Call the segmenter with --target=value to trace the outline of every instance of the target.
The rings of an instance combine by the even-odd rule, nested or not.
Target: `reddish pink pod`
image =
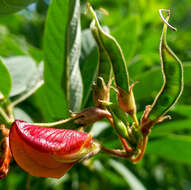
[[[10,130],[9,140],[10,144],[11,151],[14,158],[18,165],[24,170],[30,174],[34,176],[45,177],[51,177],[58,178],[62,176],[78,161],[88,155],[97,152],[99,148],[97,144],[92,141],[92,136],[87,133],[71,130],[50,128],[42,127],[33,125],[20,120],[16,120],[13,124]]]

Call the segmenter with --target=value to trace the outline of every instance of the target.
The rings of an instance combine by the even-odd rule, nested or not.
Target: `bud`
[[[59,178],[63,176],[75,163],[89,156],[93,156],[95,154],[99,152],[100,148],[99,144],[92,139],[92,136],[87,133],[72,130],[60,129],[48,128],[37,126],[32,125],[20,120],[16,120],[13,124],[10,130],[10,134],[9,138],[11,151],[14,158],[18,165],[32,176],[45,177]]]
[[[102,103],[108,110],[111,113],[113,121],[113,126],[119,136],[127,139],[127,141],[129,137],[128,130],[129,125],[127,117],[128,117],[128,115],[122,111],[118,105],[116,104],[112,104],[114,103],[102,101]]]
[[[113,113],[112,112],[113,124],[115,129],[121,138],[122,137],[128,139],[129,135],[128,136],[128,131],[126,125]]]
[[[118,92],[117,94],[118,98],[118,102],[120,106],[120,107],[123,111],[128,113],[128,114],[132,115],[136,114],[136,106],[134,97],[132,89],[132,86],[129,91],[129,92],[124,91],[124,90],[119,87],[117,87]]]
[[[97,83],[93,85],[93,94],[94,102],[97,108],[98,107],[103,109],[104,107],[102,103],[101,104],[100,100],[105,101],[109,101],[110,97],[110,87],[106,85],[103,78],[102,77],[98,77],[96,82]]]

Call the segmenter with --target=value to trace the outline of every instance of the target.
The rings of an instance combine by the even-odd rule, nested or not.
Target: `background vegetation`
[[[99,154],[95,157],[82,163],[77,164],[64,176],[58,180],[31,177],[19,168],[13,160],[8,177],[0,181],[0,189],[13,190],[18,189],[55,190],[68,189],[75,190],[79,189],[90,190],[104,189],[159,190],[191,190],[191,107],[191,79],[190,75],[191,71],[191,0],[136,0],[132,1],[128,0],[92,0],[91,3],[94,8],[98,10],[99,17],[103,25],[109,28],[111,34],[114,35],[119,42],[124,52],[128,65],[131,82],[139,81],[134,89],[139,115],[141,115],[146,105],[151,104],[162,83],[162,76],[160,70],[160,61],[158,49],[163,24],[157,10],[163,8],[171,8],[171,16],[170,23],[178,29],[178,32],[168,31],[168,41],[169,45],[183,62],[185,72],[185,85],[183,94],[177,105],[171,111],[172,120],[155,126],[150,137],[146,153],[142,161],[136,165],[131,164],[126,160],[118,158],[112,158],[104,154]],[[45,23],[47,16],[47,11],[49,4],[49,0],[38,0],[38,2],[31,5],[18,13],[0,17],[0,54],[4,59],[7,66],[11,74],[13,83],[10,95],[12,100],[30,88],[29,81],[38,81],[41,76],[43,53]],[[67,108],[64,103],[60,103],[60,89],[54,84],[52,85],[51,80],[58,80],[50,78],[45,86],[44,86],[28,99],[16,107],[14,111],[16,118],[28,121],[43,122],[54,121],[63,118],[67,116]],[[80,58],[80,69],[82,78],[83,90],[83,95],[79,107],[82,109],[93,105],[91,90],[91,84],[94,79],[92,73],[95,71],[97,62],[97,52],[96,47],[89,30],[90,19],[84,14],[86,0],[81,0],[81,26],[82,32],[81,36],[82,44]],[[101,140],[107,147],[117,147],[119,143],[106,120],[95,124],[90,130],[95,137]],[[51,76],[51,72],[59,73],[59,67],[53,66],[53,69],[45,72],[46,77]],[[58,22],[62,22],[62,17],[58,18],[51,24],[56,27]],[[49,46],[51,51],[51,41],[46,39]],[[0,83],[4,82],[0,75],[1,80]]]

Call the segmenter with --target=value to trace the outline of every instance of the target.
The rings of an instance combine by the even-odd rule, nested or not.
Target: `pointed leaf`
[[[120,175],[121,173],[121,175],[129,185],[130,186],[132,190],[146,190],[146,189],[139,179],[126,167],[121,163],[112,159],[110,159],[110,164]]]
[[[49,7],[46,23],[45,35],[44,40],[44,55],[45,61],[44,76],[45,84],[39,93],[37,100],[42,105],[38,106],[41,107],[44,117],[48,120],[55,120],[55,118],[66,118],[69,114],[68,110],[72,108],[72,111],[78,111],[81,105],[82,91],[82,82],[80,73],[79,68],[80,44],[80,9],[79,0],[66,1],[58,0],[56,1],[52,1]],[[46,108],[46,111],[43,109]]]
[[[79,65],[79,61],[81,49],[81,35],[80,16],[80,1],[78,0],[70,0],[70,15],[72,15],[69,20],[67,44],[68,44],[68,55],[69,59],[68,60],[67,67],[69,67],[69,79],[67,79],[69,84],[69,108],[73,111],[79,111],[81,106],[83,90],[82,81]]]
[[[83,88],[84,86],[83,93],[83,97],[82,108],[86,107],[86,104],[91,95],[93,81],[94,81],[96,76],[97,70],[97,52],[95,40],[94,40],[90,30],[89,29],[85,29],[87,30],[82,31],[82,45],[81,52],[80,65],[83,82]]]

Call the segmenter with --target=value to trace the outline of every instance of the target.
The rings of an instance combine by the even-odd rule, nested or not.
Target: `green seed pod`
[[[107,54],[99,37],[98,29],[97,29],[95,25],[95,21],[93,21],[90,26],[91,31],[96,42],[98,47],[98,71],[95,84],[93,86],[93,92],[94,102],[96,106],[96,107],[103,108],[102,105],[99,100],[108,101],[109,101],[110,95],[110,91],[111,73],[111,66],[109,58]]]
[[[105,49],[104,48],[104,47],[100,38],[98,29],[95,24],[95,21],[93,20],[90,26],[91,31],[94,38],[96,42],[98,49],[98,72],[97,77],[102,77],[104,80],[106,84],[110,83],[111,75],[111,65],[109,57]]]
[[[115,79],[116,85],[121,88],[127,92],[129,91],[129,77],[127,68],[124,56],[119,44],[118,43],[115,38],[104,31],[98,21],[96,14],[92,8],[93,7],[89,7],[90,13],[92,14],[94,21],[95,19],[95,24],[97,28],[99,35],[99,37],[102,43],[104,48],[108,55],[112,65]]]
[[[101,103],[105,106],[106,106],[106,107],[111,114],[113,119],[113,126],[119,136],[127,139],[127,141],[129,137],[128,132],[129,123],[128,122],[128,115],[121,110],[119,106],[119,105],[111,103],[112,102],[106,102],[102,101]]]
[[[118,118],[120,118],[121,121],[127,126],[129,126],[128,118],[128,114],[122,111],[118,104],[110,103],[105,103],[106,106],[109,111],[110,112],[114,113]]]
[[[114,127],[117,133],[118,134],[120,135],[118,136],[124,137],[122,138],[128,139],[129,137],[127,128],[125,124],[112,112],[110,112],[112,115]]]
[[[152,120],[157,120],[161,117],[165,115],[169,110],[178,100],[182,93],[183,89],[183,67],[181,62],[177,56],[174,53],[168,46],[166,41],[167,25],[165,22],[163,29],[162,36],[161,34],[160,51],[161,65],[164,83],[159,93],[155,99],[151,107],[151,110],[148,116],[148,119],[154,121]],[[168,22],[169,16],[169,14],[166,19],[167,23]]]
[[[28,5],[35,1],[36,0],[0,0],[0,16],[5,15],[16,12],[24,8]]]

